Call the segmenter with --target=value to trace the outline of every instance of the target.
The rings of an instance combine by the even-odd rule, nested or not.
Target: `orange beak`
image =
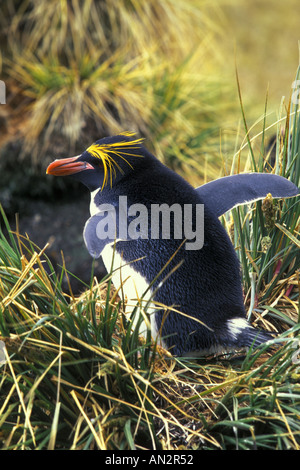
[[[49,165],[46,171],[46,174],[50,174],[56,176],[65,176],[74,174],[86,170],[92,170],[95,168],[87,162],[81,161],[77,161],[78,157],[73,157],[55,160]]]

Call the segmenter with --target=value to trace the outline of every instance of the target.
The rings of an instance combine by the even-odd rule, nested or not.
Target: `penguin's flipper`
[[[86,223],[84,228],[83,235],[84,241],[88,251],[93,258],[99,258],[103,250],[107,244],[113,243],[116,239],[116,231],[115,229],[116,225],[115,221],[114,214],[108,212],[108,217],[106,222],[103,217],[103,213],[99,212],[99,213],[92,216],[88,219]],[[108,229],[107,234],[103,229],[106,224],[106,229],[110,224],[110,229]]]
[[[265,198],[270,192],[273,198],[287,198],[299,195],[299,190],[296,185],[285,178],[278,175],[263,173],[251,173],[249,174],[240,174],[223,177],[196,188],[197,192],[201,198],[204,204],[208,206],[215,215],[220,216],[236,206],[253,202]]]

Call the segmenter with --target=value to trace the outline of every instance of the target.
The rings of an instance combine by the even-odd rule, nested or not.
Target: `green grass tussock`
[[[224,113],[231,109],[230,100],[221,99],[226,92],[227,98],[232,93],[224,72],[220,73],[220,60],[215,40],[223,33],[217,7],[209,6],[208,2],[138,1],[109,1],[98,2],[91,0],[83,2],[50,0],[50,2],[17,2],[9,7],[2,5],[6,44],[3,62],[3,70],[10,93],[8,100],[12,108],[22,119],[21,123],[14,123],[22,140],[22,154],[29,154],[34,164],[42,163],[41,156],[53,149],[56,141],[62,152],[71,152],[78,147],[82,149],[98,138],[125,130],[136,131],[148,139],[148,145],[155,141],[154,150],[164,162],[182,172],[189,167],[191,175],[213,177],[219,159],[218,148]],[[192,151],[206,160],[206,165],[194,165]]]

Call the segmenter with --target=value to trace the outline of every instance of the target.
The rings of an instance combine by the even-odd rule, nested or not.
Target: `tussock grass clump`
[[[0,392],[0,437],[2,449],[208,449],[299,448],[300,436],[298,414],[300,404],[299,369],[295,339],[299,333],[299,323],[290,331],[296,336],[292,340],[287,337],[284,345],[274,355],[264,349],[254,354],[223,360],[211,358],[190,362],[186,359],[174,358],[148,341],[141,340],[135,330],[131,331],[122,314],[122,309],[116,292],[112,291],[109,281],[95,283],[79,298],[68,298],[61,292],[60,281],[51,270],[50,276],[46,273],[42,261],[42,252],[33,251],[22,254],[12,237],[8,242],[2,235],[0,245],[1,261],[1,303],[0,326],[2,351],[5,355],[1,369]]]
[[[222,96],[231,94],[224,72],[219,73],[220,61],[215,43],[218,36],[223,34],[217,7],[211,7],[206,0],[194,3],[177,1],[87,1],[83,2],[52,0],[48,2],[13,2],[4,14],[12,19],[6,26],[6,53],[3,70],[7,77],[12,115],[22,116],[22,123],[11,125],[23,139],[22,152],[31,155],[33,164],[41,163],[40,156],[45,154],[46,150],[63,154],[83,149],[104,135],[113,135],[125,130],[135,131],[157,144],[153,150],[168,164],[181,170],[189,167],[200,176],[206,171],[208,177],[212,177],[217,167],[219,139],[219,130],[222,125],[224,112],[230,108],[230,100],[223,101]],[[193,164],[192,150],[207,161],[206,166]]]

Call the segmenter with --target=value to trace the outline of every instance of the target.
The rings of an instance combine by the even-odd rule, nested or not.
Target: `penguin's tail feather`
[[[243,332],[242,333],[242,342],[248,347],[255,347],[255,348],[267,342],[272,339],[273,339],[273,336],[269,333],[265,331],[256,329],[256,328],[250,326],[250,327]]]
[[[255,348],[273,339],[273,336],[268,332],[263,330],[259,330],[250,325],[246,319],[240,318],[233,318],[227,322],[228,330],[232,342],[236,344],[237,347],[249,347],[247,348],[253,347]]]

